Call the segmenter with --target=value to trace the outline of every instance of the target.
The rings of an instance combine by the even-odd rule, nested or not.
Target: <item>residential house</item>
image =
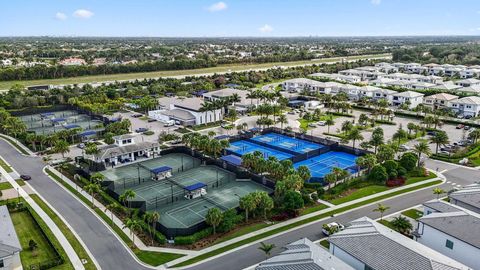
[[[239,101],[232,103],[232,106],[239,112],[244,112],[253,108],[260,104],[260,99],[252,99],[246,98],[250,92],[246,90],[241,90],[233,88],[226,88],[224,89],[202,93],[205,100],[211,101],[220,100],[224,100],[236,96],[239,98]]]
[[[193,97],[189,98],[167,97],[159,98],[159,109],[155,110],[149,111],[148,115],[152,118],[163,122],[173,120],[178,124],[185,126],[191,126],[221,121],[223,118],[223,108],[208,110],[203,110],[203,106],[205,102],[204,99]]]
[[[453,110],[458,114],[466,116],[470,116],[475,117],[479,115],[480,109],[480,97],[476,96],[470,96],[462,98],[450,102],[450,106],[452,110]]]
[[[393,95],[399,93],[396,91],[382,88],[378,88],[373,91],[372,98],[373,100],[386,99],[390,105],[392,103]]]
[[[355,269],[328,252],[328,251],[306,238],[304,238],[284,246],[285,250],[277,255],[262,262],[254,269],[259,270],[287,270],[291,269],[293,270],[297,269],[299,270],[303,269],[308,270],[353,270]]]
[[[456,89],[457,92],[463,93],[469,95],[480,95],[480,85],[472,85],[474,86],[464,87],[463,88],[461,87]]]
[[[477,77],[479,77],[480,73],[480,69],[476,68],[470,68],[472,67],[468,68],[459,72],[460,76],[460,78],[465,79]]]
[[[114,166],[118,165],[122,163],[127,163],[135,161],[139,159],[154,157],[160,153],[160,145],[155,142],[137,142],[135,136],[128,134],[113,137],[114,141],[114,144],[100,147],[98,153],[94,155],[94,160],[95,162],[104,164],[106,166]]]
[[[418,219],[418,223],[414,235],[414,239],[418,242],[474,269],[480,269],[480,214],[467,210],[458,206],[452,205],[448,206],[447,202],[440,202],[433,206],[437,210]],[[441,204],[446,204],[442,208]]]
[[[282,83],[282,89],[286,91],[293,92],[300,92],[309,88],[312,84],[316,84],[320,82],[313,80],[305,78],[296,78],[294,79],[287,80]]]
[[[0,269],[11,270],[21,270],[22,266],[20,257],[20,253],[22,249],[9,213],[7,206],[3,205],[0,208]]]
[[[394,231],[391,229],[367,217],[362,217],[351,222],[350,225],[343,230],[334,234],[329,237],[330,247],[330,253],[337,257],[357,270],[438,270],[470,269],[470,268],[440,253]]]
[[[425,82],[415,82],[410,85],[411,90],[412,89],[417,90],[429,89],[433,88],[436,84]]]
[[[449,108],[450,106],[450,102],[451,102],[458,99],[460,97],[446,93],[438,93],[440,94],[436,94],[424,97],[423,102],[426,105],[432,108],[433,109],[442,109]]]
[[[351,100],[358,100],[360,97],[360,95],[362,88],[358,86],[348,84],[344,84],[344,85],[339,86],[338,91],[341,92],[346,93],[350,101]]]
[[[407,73],[415,73],[419,74],[418,70],[421,68],[424,68],[418,63],[408,63],[404,65],[404,71]]]
[[[450,203],[480,214],[480,184],[478,183],[476,184],[468,185],[459,190],[454,192],[449,195]]]
[[[437,85],[432,87],[432,89],[434,89],[444,91],[454,91],[458,89],[463,88],[461,86],[457,85],[450,81],[446,81],[438,84]]]
[[[473,78],[468,78],[470,79],[466,79],[460,80],[455,82],[455,84],[463,87],[468,87],[473,86],[480,85],[480,80]]]
[[[412,91],[407,91],[398,93],[392,95],[392,104],[395,106],[399,106],[403,104],[410,104],[407,106],[411,109],[412,109],[416,107],[423,102],[423,98],[424,94]]]

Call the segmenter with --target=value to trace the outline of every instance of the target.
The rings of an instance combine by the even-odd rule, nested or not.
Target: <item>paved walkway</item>
[[[30,197],[28,192],[26,192],[22,186],[18,185],[14,179],[0,166],[0,172],[5,179],[12,185],[14,190],[16,191],[18,190],[19,195],[23,198],[42,219],[50,229],[57,239],[65,251],[74,268],[80,270],[85,269],[80,259],[73,248],[68,241],[61,231],[53,221],[34,200]]]

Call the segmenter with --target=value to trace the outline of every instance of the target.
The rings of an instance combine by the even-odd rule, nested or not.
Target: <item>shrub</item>
[[[368,179],[369,180],[377,182],[384,182],[388,179],[388,175],[386,171],[385,167],[384,167],[380,165],[375,165],[370,172],[367,177]]]
[[[408,152],[403,154],[399,161],[399,164],[408,171],[409,171],[413,170],[416,166],[418,161],[418,157],[413,153],[412,152]]]
[[[399,166],[397,170],[398,177],[402,177],[402,178],[406,177],[407,173],[407,171],[404,167],[400,166]]]
[[[393,170],[397,170],[398,166],[398,163],[394,160],[388,160],[386,161],[381,165],[386,168],[386,170],[389,175]]]
[[[311,195],[311,199],[316,202],[318,201],[319,197],[317,193],[312,193]]]
[[[175,245],[189,245],[193,244],[201,239],[205,238],[213,234],[213,229],[211,228],[207,228],[188,236],[176,236],[175,239]]]
[[[238,215],[236,210],[235,209],[231,209],[226,211],[223,213],[223,219],[221,223],[219,225],[217,229],[218,232],[227,232],[231,230],[239,223],[243,221],[243,215]]]
[[[301,194],[298,193],[292,190],[288,190],[285,195],[283,204],[286,210],[290,210],[291,211],[300,209],[304,207],[304,201]]]

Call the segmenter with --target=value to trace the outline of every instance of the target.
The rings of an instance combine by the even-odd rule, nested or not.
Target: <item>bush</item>
[[[398,163],[394,160],[389,160],[385,161],[382,165],[384,167],[385,167],[387,173],[390,174],[392,171],[397,170],[398,167]]]
[[[154,132],[149,130],[150,131],[145,131],[143,134],[143,135],[150,136],[154,134]]]
[[[205,238],[213,234],[213,229],[211,228],[207,228],[205,229],[188,236],[176,236],[174,240],[175,240],[175,245],[189,245],[193,244],[201,239]]]
[[[223,213],[223,218],[222,222],[218,225],[217,231],[220,232],[227,232],[231,230],[239,223],[243,221],[243,215],[238,215],[236,210],[235,209],[231,209],[226,211]]]
[[[413,153],[412,152],[408,152],[403,154],[399,161],[400,166],[404,168],[408,171],[409,171],[413,170],[416,166],[418,161],[418,157]]]
[[[301,194],[297,193],[296,191],[290,190],[286,192],[284,199],[283,204],[286,210],[290,210],[291,211],[300,209],[304,207],[304,201]]]
[[[399,166],[401,167],[398,167],[397,172],[398,177],[402,177],[402,178],[406,177],[407,173],[407,170],[403,167]]]
[[[385,167],[384,167],[380,165],[375,165],[370,172],[367,177],[368,179],[369,180],[377,182],[384,182],[388,179],[388,175],[386,171]]]
[[[391,187],[401,186],[401,185],[405,184],[405,180],[406,179],[398,177],[400,178],[395,178],[387,180],[386,182],[386,186]]]
[[[313,193],[312,195],[311,193],[311,199],[316,202],[318,201],[319,197],[317,193]]]

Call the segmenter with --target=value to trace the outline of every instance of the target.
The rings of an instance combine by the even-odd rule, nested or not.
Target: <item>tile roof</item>
[[[408,98],[419,97],[424,96],[424,94],[422,93],[420,93],[412,91],[404,91],[406,92],[401,92],[393,95],[400,97],[410,97]]]
[[[367,217],[364,217],[359,219],[352,221],[350,226],[344,230],[334,234],[329,237],[330,243],[349,254],[370,267],[377,270],[438,270],[469,269],[468,267],[396,232]]]
[[[450,194],[449,197],[464,203],[480,209],[480,184],[472,184]]]
[[[4,206],[0,206],[0,258],[8,257],[16,253],[21,251],[21,246],[19,241],[13,224],[8,211],[8,207]]]
[[[466,210],[461,211],[458,210],[455,212],[433,213],[420,218],[419,221],[427,225],[453,237],[470,245],[480,249],[480,215],[476,213]]]
[[[432,95],[425,97],[427,98],[431,98],[439,100],[444,100],[448,101],[456,99],[458,99],[458,96],[453,95],[446,93],[439,93],[437,94]]]
[[[446,202],[442,200],[433,199],[433,200],[423,203],[423,205],[439,212],[455,212],[459,210],[458,207],[453,206],[453,205]]]
[[[480,105],[480,97],[476,96],[471,96],[467,97],[461,98],[455,101],[453,101],[454,103],[467,104],[471,104]]]
[[[326,250],[310,241],[309,239],[304,238],[289,244],[285,248],[286,250],[275,256],[259,264],[256,268],[256,270],[354,270],[350,266],[331,254]]]

